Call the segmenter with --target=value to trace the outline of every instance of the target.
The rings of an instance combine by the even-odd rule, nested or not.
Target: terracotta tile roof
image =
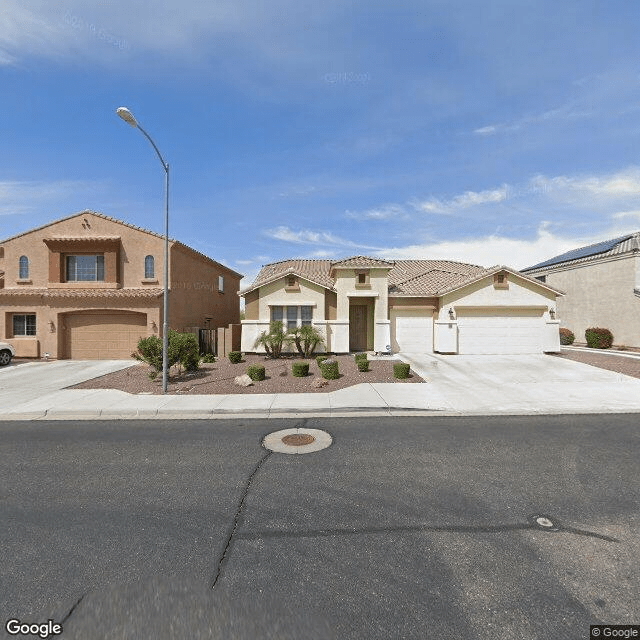
[[[73,289],[21,288],[17,287],[15,288],[6,288],[0,289],[0,297],[23,296],[35,296],[49,299],[54,298],[98,298],[119,299],[142,298],[157,298],[162,297],[164,291],[160,288],[135,288],[113,289]]]
[[[458,284],[464,283],[470,279],[470,274],[461,274],[438,270],[432,270],[400,283],[389,286],[389,295],[423,296],[428,295],[438,295],[443,292]],[[479,273],[472,276],[480,275]]]
[[[112,242],[121,240],[121,236],[104,236],[90,235],[88,236],[51,236],[43,239],[44,242],[75,242],[98,241],[108,241]]]
[[[436,295],[435,285],[439,288],[458,282],[467,277],[486,271],[483,267],[458,262],[438,260],[407,260],[389,261],[359,256],[340,261],[302,259],[292,259],[264,265],[252,284],[239,293],[243,295],[288,274],[293,273],[330,290],[335,290],[335,281],[330,274],[333,267],[337,264],[341,266],[364,266],[369,260],[368,267],[392,266],[389,275],[390,294],[393,290],[394,295],[417,295],[421,296]],[[410,280],[416,280],[403,289],[402,284]],[[427,274],[434,271],[439,272],[428,278]]]
[[[394,262],[387,261],[382,259],[374,258],[366,256],[353,256],[342,260],[331,263],[331,268],[365,268],[386,267],[390,268],[394,266]]]

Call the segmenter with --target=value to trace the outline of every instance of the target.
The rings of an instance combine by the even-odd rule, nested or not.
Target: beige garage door
[[[402,351],[408,353],[433,353],[433,317],[431,309],[404,309],[392,309],[390,314],[391,328],[392,350],[396,352]]]
[[[130,312],[103,312],[95,313],[72,314],[67,317],[65,323],[67,335],[67,357],[74,359],[129,359],[132,352],[136,351],[139,338],[147,335],[147,323],[146,314]]]
[[[459,349],[459,354],[524,354],[543,353],[543,335],[544,325],[542,309],[515,308],[491,309],[459,309],[457,313]]]

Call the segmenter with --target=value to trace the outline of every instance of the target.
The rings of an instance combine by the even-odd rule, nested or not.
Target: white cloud
[[[640,220],[640,210],[632,210],[630,211],[624,211],[613,214],[613,218],[618,220],[628,218],[635,218]]]
[[[295,244],[311,244],[342,247],[362,248],[377,251],[380,247],[374,247],[361,244],[336,236],[330,232],[306,230],[294,231],[285,226],[280,226],[273,229],[268,229],[264,231],[265,235],[271,238]]]
[[[345,213],[346,216],[353,219],[370,219],[377,220],[396,219],[402,216],[406,216],[406,210],[404,206],[397,204],[387,204],[382,206],[363,211],[353,211],[347,210]]]
[[[507,185],[503,185],[496,189],[477,192],[471,191],[467,191],[448,200],[443,200],[434,198],[424,201],[414,201],[411,203],[414,208],[425,213],[451,214],[461,210],[487,204],[495,204],[503,201],[507,199],[509,195],[509,191]]]
[[[548,224],[542,223],[538,230],[537,236],[534,240],[517,239],[502,237],[496,235],[458,240],[443,241],[426,244],[389,248],[377,254],[391,259],[438,259],[459,261],[488,267],[499,264],[521,269],[579,246],[590,243],[592,239],[580,240],[565,238],[555,235],[548,230]]]

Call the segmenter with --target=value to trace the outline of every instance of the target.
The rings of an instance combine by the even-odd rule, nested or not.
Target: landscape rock
[[[253,385],[253,382],[247,373],[243,375],[235,377],[234,381],[235,383],[236,384],[240,386],[245,387]]]
[[[328,381],[322,378],[316,378],[312,383],[312,387],[316,388],[320,388],[328,385]]]

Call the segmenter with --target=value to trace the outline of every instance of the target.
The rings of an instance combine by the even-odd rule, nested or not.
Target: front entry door
[[[351,351],[365,351],[367,348],[367,305],[351,305],[349,311],[349,339]]]

